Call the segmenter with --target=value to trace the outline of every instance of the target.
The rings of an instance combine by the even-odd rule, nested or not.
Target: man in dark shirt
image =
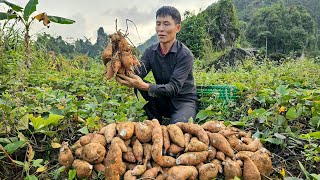
[[[159,42],[146,49],[141,59],[142,66],[136,71],[136,75],[130,75],[129,77],[122,75],[117,75],[116,79],[119,83],[139,90],[143,96],[148,102],[144,107],[145,110],[149,119],[157,118],[161,123],[162,119],[162,116],[170,118],[170,123],[183,122],[188,122],[189,118],[195,119],[198,98],[197,97],[192,68],[194,58],[192,53],[183,43],[176,39],[176,35],[181,29],[181,16],[179,12],[176,8],[168,6],[162,6],[156,13],[156,25],[155,29],[159,40]],[[151,70],[157,84],[148,83],[142,80]]]

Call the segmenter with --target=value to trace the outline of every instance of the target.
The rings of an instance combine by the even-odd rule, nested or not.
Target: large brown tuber
[[[89,177],[90,177],[90,176],[92,172],[93,166],[87,162],[82,160],[76,159],[75,161],[74,159],[72,166],[75,168],[77,177],[79,179],[85,179]]]
[[[74,159],[72,152],[69,148],[68,142],[63,141],[65,142],[62,143],[62,147],[60,148],[58,160],[59,164],[60,164],[66,167],[67,168],[69,168],[71,166]]]

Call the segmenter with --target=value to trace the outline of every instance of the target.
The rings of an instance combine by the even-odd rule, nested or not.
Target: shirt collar
[[[170,49],[167,54],[170,52],[172,52],[176,53],[178,48],[177,45],[178,47],[178,40],[175,40],[175,41]],[[156,43],[158,44],[154,46],[153,49],[153,50],[158,51],[161,55],[160,48],[160,43]]]

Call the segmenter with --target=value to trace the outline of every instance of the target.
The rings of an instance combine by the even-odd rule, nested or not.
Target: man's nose
[[[164,26],[162,24],[158,26],[158,30],[160,31],[164,31]]]

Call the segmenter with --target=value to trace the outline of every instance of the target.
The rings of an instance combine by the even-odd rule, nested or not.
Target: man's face
[[[180,31],[181,27],[181,25],[175,23],[171,16],[167,16],[161,17],[163,16],[158,16],[156,19],[156,25],[155,29],[160,43],[168,43],[174,41],[176,38],[176,34]]]

